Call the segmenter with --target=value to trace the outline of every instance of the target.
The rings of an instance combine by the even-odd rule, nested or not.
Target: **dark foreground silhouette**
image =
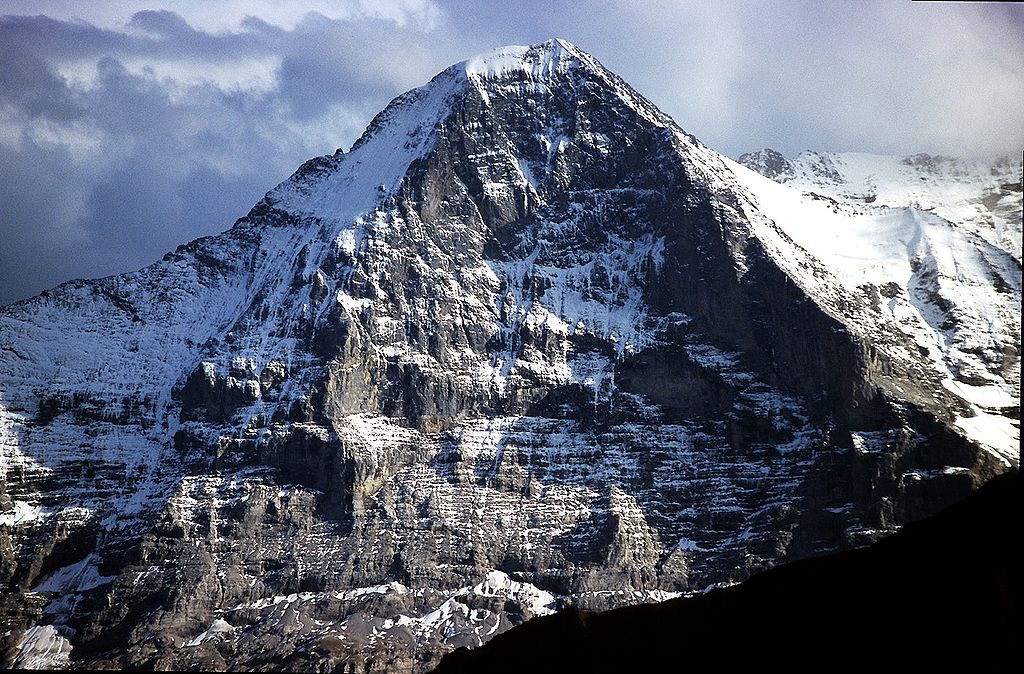
[[[712,666],[731,673],[748,666],[753,671],[848,671],[856,667],[871,671],[1019,671],[1022,638],[1020,576],[1021,476],[1016,472],[995,478],[970,497],[935,516],[906,526],[898,533],[870,547],[784,565],[758,575],[741,584],[694,597],[603,612],[570,609],[528,621],[474,650],[460,649],[446,656],[434,673],[643,672],[695,671]]]

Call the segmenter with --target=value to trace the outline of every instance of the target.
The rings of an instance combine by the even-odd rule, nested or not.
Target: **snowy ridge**
[[[452,100],[467,87],[467,78],[456,69],[448,69],[428,83],[397,98],[372,121],[366,132],[346,155],[336,156],[336,165],[320,174],[319,179],[286,181],[269,193],[268,198],[278,207],[293,213],[306,215],[354,229],[356,239],[348,244],[358,246],[360,231],[358,218],[370,212],[387,195],[394,191],[414,160],[429,151],[436,136],[436,126],[450,114]],[[343,236],[342,231],[337,231],[334,236]]]
[[[461,645],[478,646],[493,636],[511,628],[512,624],[498,608],[506,602],[518,604],[528,616],[548,615],[572,599],[539,589],[530,583],[518,581],[501,571],[490,570],[481,582],[442,593],[408,587],[398,582],[332,594],[309,592],[281,596],[224,610],[221,617],[215,618],[208,628],[179,647],[194,648],[208,641],[235,642],[257,639],[292,621],[301,612],[316,612],[314,607],[339,602],[345,607],[343,618],[336,620],[314,620],[299,626],[299,638],[312,644],[329,636],[356,643],[364,641],[371,647],[381,647],[392,641],[444,642]],[[368,618],[359,612],[360,605],[397,599],[413,599],[421,611],[409,615],[402,613],[386,618]],[[642,596],[630,597],[631,602],[658,602],[677,597],[680,593],[653,591]],[[237,623],[244,620],[244,627]]]
[[[1008,252],[980,240],[973,230],[918,208],[864,205],[824,198],[766,178],[745,167],[725,159],[741,185],[749,192],[756,210],[748,213],[760,238],[775,252],[777,262],[855,332],[869,337],[885,331],[908,337],[925,356],[924,360],[945,389],[969,403],[970,412],[959,414],[952,420],[974,440],[988,447],[1012,465],[1019,461],[1019,420],[1012,411],[1019,408],[1020,361],[1019,354],[1021,283],[1020,267]],[[837,294],[860,298],[860,305],[871,305],[858,316],[827,301]],[[899,190],[890,186],[889,195],[895,200]],[[829,288],[828,283],[837,283],[843,289]]]
[[[566,73],[590,59],[572,45],[560,39],[554,39],[538,45],[528,46],[507,46],[472,58],[453,68],[463,69],[469,77],[484,79],[507,78],[513,75],[524,75],[533,80],[548,78],[555,73]]]
[[[967,159],[920,154],[904,157],[850,152],[838,153],[803,152],[790,161],[770,149],[741,156],[738,162],[761,174],[805,192],[814,192],[837,199],[848,204],[914,208],[933,213],[972,232],[1021,261],[1022,203],[1022,165],[1019,158]]]

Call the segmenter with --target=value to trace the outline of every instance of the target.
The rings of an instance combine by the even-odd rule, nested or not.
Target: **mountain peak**
[[[565,73],[581,66],[593,66],[594,59],[571,43],[559,38],[553,38],[541,43],[526,46],[520,45],[511,45],[498,48],[471,58],[459,64],[454,68],[463,69],[468,77],[479,79],[501,79],[516,75],[525,74],[531,79],[544,79],[556,73]]]
[[[739,163],[769,178],[775,179],[792,176],[793,170],[790,162],[779,152],[770,148],[765,148],[757,151],[741,155],[738,159]]]
[[[340,156],[318,158],[303,165],[294,176],[271,192],[270,197],[277,207],[304,213],[330,214],[341,222],[367,210],[399,188],[413,162],[433,150],[449,118],[468,103],[489,106],[501,97],[521,101],[533,98],[535,122],[538,108],[550,106],[544,123],[565,131],[573,129],[580,92],[585,88],[609,100],[618,99],[625,105],[616,114],[629,114],[661,128],[675,123],[589,54],[564,39],[554,38],[537,44],[502,46],[448,67],[425,84],[396,97],[373,120],[342,161]],[[520,147],[513,163],[533,161],[544,175],[563,160],[556,161],[556,156],[570,144],[570,135],[563,134],[543,140],[550,145],[544,149]],[[530,139],[545,130],[539,127],[531,132],[517,131],[511,135]],[[372,157],[370,168],[362,168],[362,157]],[[475,119],[484,114],[480,110],[470,113]],[[563,102],[551,106],[555,97]]]

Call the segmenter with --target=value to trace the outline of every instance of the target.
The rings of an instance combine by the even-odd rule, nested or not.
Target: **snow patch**
[[[117,576],[104,576],[100,574],[97,566],[99,559],[95,554],[89,554],[77,563],[60,568],[48,576],[32,590],[36,592],[57,592],[61,593],[78,592],[84,592],[112,582]]]
[[[36,504],[31,504],[25,501],[18,500],[14,500],[12,509],[4,512],[0,513],[0,526],[19,526],[33,523],[43,518],[48,512],[43,506]]]
[[[195,647],[212,638],[218,635],[230,635],[234,633],[236,628],[226,621],[219,618],[213,622],[209,628],[192,639],[185,645],[188,647]]]
[[[13,665],[14,669],[46,670],[65,669],[69,667],[72,648],[70,641],[59,633],[57,628],[53,625],[34,626],[27,630],[18,646]]]
[[[553,39],[538,45],[530,46],[511,45],[499,48],[487,53],[476,56],[460,64],[467,76],[477,79],[506,79],[514,75],[524,76],[530,80],[543,80],[557,73],[565,73],[581,64],[581,53],[569,43],[559,39]]]

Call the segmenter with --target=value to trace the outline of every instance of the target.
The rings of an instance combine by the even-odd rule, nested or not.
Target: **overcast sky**
[[[650,2],[620,1],[466,2],[458,0],[190,0],[170,3],[157,0],[0,0],[0,304],[24,298],[70,278],[93,277],[140,268],[186,240],[223,230],[307,158],[348,147],[378,110],[396,95],[423,82],[448,65],[500,45],[533,43],[560,36],[590,52],[710,146],[730,156],[767,146],[791,156],[804,149],[887,153],[1020,154],[1024,139],[1024,8],[1006,4],[878,2]]]

